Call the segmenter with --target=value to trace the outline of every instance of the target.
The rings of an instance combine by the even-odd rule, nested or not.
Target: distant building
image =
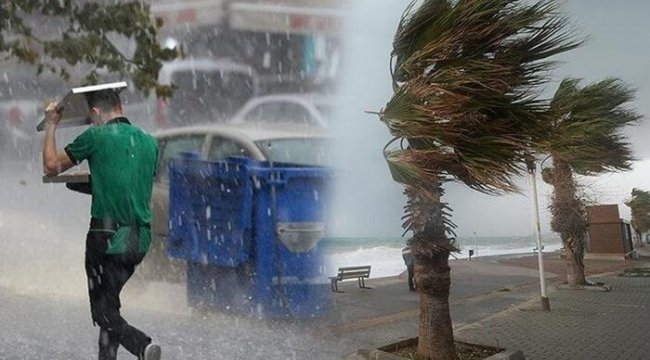
[[[629,221],[626,221],[620,218],[618,205],[603,205],[587,206],[588,224],[588,238],[586,246],[586,258],[617,259],[623,260],[633,255],[632,233]]]
[[[154,16],[162,18],[164,22],[160,39],[172,38],[182,46],[189,55],[197,57],[209,57],[219,59],[227,59],[253,67],[259,77],[262,92],[296,92],[318,90],[330,87],[338,79],[341,54],[341,29],[347,1],[341,0],[277,0],[269,1],[247,0],[151,0],[151,10]]]

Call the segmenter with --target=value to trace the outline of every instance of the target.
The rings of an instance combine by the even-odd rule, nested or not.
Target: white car
[[[334,107],[334,100],[325,96],[313,94],[277,94],[252,98],[234,115],[230,122],[234,124],[264,124],[287,123],[324,128],[328,128],[330,123],[329,117]]]
[[[229,118],[249,99],[257,94],[258,90],[257,75],[252,67],[227,60],[219,60],[204,58],[188,58],[164,63],[159,73],[159,83],[165,85],[171,85],[175,87],[173,96],[168,99],[158,99],[156,110],[156,126],[160,129],[206,123],[217,123]]]
[[[148,279],[174,281],[183,281],[185,271],[185,262],[169,259],[166,253],[166,245],[168,232],[169,192],[168,167],[170,159],[177,157],[182,152],[194,152],[200,154],[203,159],[218,160],[233,156],[245,156],[256,160],[319,166],[330,166],[330,161],[328,147],[329,139],[324,132],[317,129],[300,130],[286,126],[274,126],[274,129],[228,124],[215,124],[212,125],[185,127],[161,131],[155,134],[159,145],[159,161],[157,174],[154,184],[152,199],[153,220],[152,225],[152,247],[142,266],[143,276]]]

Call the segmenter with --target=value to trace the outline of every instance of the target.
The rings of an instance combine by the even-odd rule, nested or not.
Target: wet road
[[[144,309],[138,306],[147,306],[144,301],[136,305],[126,299],[123,313],[129,321],[150,334],[163,346],[164,358],[169,359],[334,359],[340,356],[332,346],[325,341],[309,334],[310,328],[304,325],[274,324],[252,319],[241,319],[219,314],[193,315],[181,310],[177,313]],[[97,329],[92,327],[86,300],[58,295],[41,296],[18,294],[6,288],[0,288],[0,358],[10,360],[89,359],[95,357]],[[119,358],[133,358],[121,349]]]

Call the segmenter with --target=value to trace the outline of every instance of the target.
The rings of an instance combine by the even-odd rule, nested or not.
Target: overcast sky
[[[376,0],[358,0],[353,2],[353,10],[345,30],[345,48],[347,60],[341,91],[344,104],[334,130],[336,136],[342,138],[335,151],[335,160],[340,166],[332,215],[334,236],[399,236],[402,232],[400,219],[404,202],[401,186],[391,181],[381,150],[389,138],[386,128],[375,115],[365,114],[366,110],[377,111],[383,107],[392,94],[389,72],[389,56],[392,38],[401,14],[408,1],[381,1],[381,7]],[[555,81],[569,75],[591,82],[612,76],[621,78],[638,89],[638,98],[634,106],[650,120],[650,49],[647,45],[650,32],[650,3],[643,0],[568,0],[564,6],[582,35],[589,36],[589,41],[581,48],[559,58],[564,61],[553,74]],[[445,199],[454,210],[453,219],[458,226],[458,236],[528,235],[532,233],[532,209],[527,179],[520,179],[524,195],[487,196],[469,190],[461,185],[448,185]],[[619,209],[623,218],[629,218],[629,209],[621,203],[634,186],[650,190],[650,124],[646,123],[628,131],[638,159],[633,171],[580,180],[586,185],[591,196],[602,203],[620,203]],[[549,232],[549,216],[547,211],[549,188],[539,180],[542,232]],[[552,93],[557,83],[549,84],[547,92]]]

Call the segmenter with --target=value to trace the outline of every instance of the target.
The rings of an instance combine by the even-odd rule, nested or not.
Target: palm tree
[[[639,245],[643,244],[642,234],[650,230],[650,192],[637,188],[633,188],[631,194],[631,198],[624,203],[631,209],[631,225],[635,232],[636,233],[637,243]]]
[[[411,3],[402,16],[395,36],[391,57],[394,94],[379,115],[395,138],[385,146],[384,153],[394,179],[404,185],[407,198],[403,227],[414,234],[412,239],[416,279],[420,296],[420,313],[418,354],[433,359],[457,359],[449,310],[450,269],[448,262],[450,253],[458,251],[449,206],[442,200],[445,182],[459,181],[476,190],[492,194],[517,190],[510,177],[526,172],[524,162],[531,137],[541,119],[547,115],[544,102],[536,99],[534,89],[545,81],[545,75],[552,64],[547,58],[578,46],[566,29],[567,19],[558,15],[558,6],[553,0],[544,0],[534,3],[517,0],[425,0]]]
[[[585,238],[587,222],[584,202],[578,195],[575,174],[584,175],[597,175],[605,172],[630,169],[632,158],[631,150],[625,138],[620,132],[623,127],[636,123],[640,118],[637,113],[624,106],[634,98],[634,91],[624,83],[617,79],[608,79],[580,88],[578,79],[567,78],[561,82],[550,104],[549,121],[545,130],[538,133],[537,144],[541,151],[549,155],[552,160],[552,167],[543,170],[543,180],[552,185],[554,190],[550,207],[552,215],[551,228],[560,234],[566,252],[567,274],[568,285],[586,285],[584,270],[584,258]]]

